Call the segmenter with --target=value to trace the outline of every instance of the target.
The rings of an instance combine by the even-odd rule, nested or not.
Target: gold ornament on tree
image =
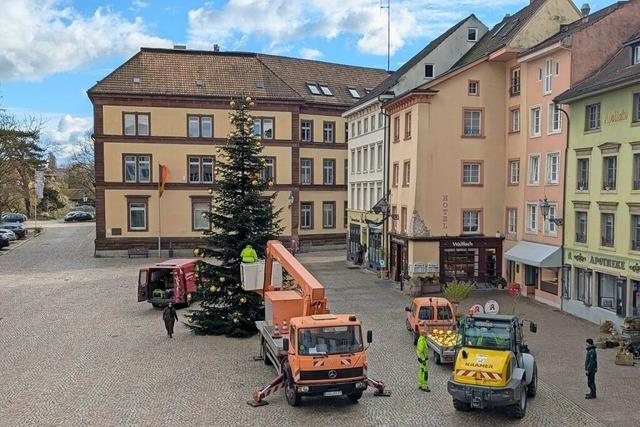
[[[225,282],[225,277],[220,277],[219,280],[222,284],[223,283]]]
[[[212,285],[209,290],[211,291],[209,292],[215,293],[217,291],[217,287],[214,285]]]
[[[194,255],[196,256],[200,256],[201,252],[202,252],[200,248],[195,248],[193,251]]]
[[[241,321],[237,318],[234,318],[233,320],[234,324],[237,324]]]
[[[246,304],[247,299],[245,297],[241,297],[240,299],[240,303],[244,304],[245,302]]]

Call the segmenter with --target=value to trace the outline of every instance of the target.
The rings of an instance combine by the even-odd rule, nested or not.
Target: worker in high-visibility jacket
[[[246,245],[246,246],[242,251],[240,255],[243,263],[254,263],[258,261],[257,253],[256,253],[255,249],[253,249],[251,245]]]
[[[418,371],[418,383],[419,389],[423,391],[430,392],[428,384],[428,363],[427,365],[428,357],[428,348],[426,337],[426,332],[422,331],[420,336],[417,341],[416,350],[417,355],[419,364]]]

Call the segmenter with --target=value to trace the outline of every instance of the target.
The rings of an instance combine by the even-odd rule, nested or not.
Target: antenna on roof
[[[380,9],[387,9],[387,72],[391,71],[390,70],[390,4],[391,0],[387,0],[387,4],[383,6],[383,0],[380,0]]]

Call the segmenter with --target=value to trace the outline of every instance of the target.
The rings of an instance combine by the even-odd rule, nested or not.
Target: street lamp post
[[[558,226],[562,226],[563,224],[563,218],[549,217],[550,207],[551,207],[546,196],[545,195],[544,199],[539,201],[539,207],[541,208],[543,216],[544,219]]]

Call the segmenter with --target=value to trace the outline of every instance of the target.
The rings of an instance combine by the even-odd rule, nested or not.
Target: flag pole
[[[159,165],[158,191],[158,256],[160,259],[161,255],[161,214],[160,203],[161,195],[160,191],[162,178],[162,165]]]

